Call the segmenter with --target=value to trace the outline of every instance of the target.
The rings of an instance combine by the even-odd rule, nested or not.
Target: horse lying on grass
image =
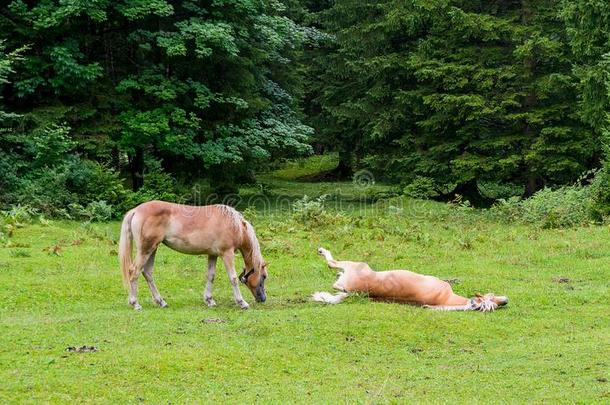
[[[266,298],[264,283],[267,277],[267,266],[263,259],[258,241],[252,226],[238,211],[226,205],[189,206],[159,201],[153,201],[142,204],[126,213],[122,223],[119,247],[119,256],[124,282],[129,291],[128,303],[136,310],[140,310],[141,306],[137,301],[137,282],[139,275],[143,273],[155,302],[162,307],[167,307],[154,282],[152,275],[156,250],[161,243],[179,252],[196,255],[208,254],[207,282],[204,294],[204,300],[208,306],[216,305],[212,295],[212,286],[215,275],[217,257],[222,258],[232,286],[235,301],[243,309],[248,309],[249,305],[243,298],[240,291],[234,262],[236,249],[241,251],[246,266],[239,277],[240,281],[248,286],[257,302],[264,302]],[[132,259],[132,238],[136,248],[135,260]]]
[[[339,269],[338,277],[333,287],[341,292],[334,295],[326,292],[318,292],[313,295],[313,300],[329,304],[337,304],[341,302],[347,297],[349,292],[362,292],[366,293],[375,300],[400,302],[422,306],[429,309],[447,311],[469,311],[473,310],[485,312],[493,310],[508,303],[508,297],[491,294],[482,295],[478,294],[469,299],[455,294],[449,283],[432,276],[422,275],[404,270],[397,270],[378,272],[371,269],[365,262],[335,261],[330,252],[323,248],[319,248],[317,253],[325,258],[330,268]]]

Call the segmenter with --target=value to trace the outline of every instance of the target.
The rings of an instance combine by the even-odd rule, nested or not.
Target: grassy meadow
[[[502,223],[479,211],[437,203],[396,198],[370,201],[370,186],[383,193],[383,185],[360,186],[349,183],[295,183],[287,168],[278,176],[268,178],[266,196],[293,199],[300,195],[332,194],[321,213],[300,216],[281,206],[248,208],[244,211],[256,228],[265,258],[270,264],[266,304],[257,304],[246,288],[241,288],[252,309],[243,312],[232,301],[230,286],[220,261],[215,286],[216,308],[208,308],[202,303],[206,258],[179,254],[161,246],[154,269],[157,285],[170,307],[164,310],[154,306],[145,282],[140,278],[140,313],[128,306],[117,263],[118,222],[93,224],[70,221],[37,222],[18,228],[0,253],[0,394],[1,402],[100,403],[287,403],[512,402],[610,402],[610,231],[605,225],[559,230],[547,230],[525,225]],[[456,292],[469,296],[477,292],[492,292],[510,296],[509,306],[493,313],[433,312],[411,306],[370,302],[366,296],[353,296],[339,306],[325,306],[308,300],[313,291],[329,291],[336,276],[315,253],[318,246],[329,248],[336,258],[367,261],[376,270],[403,268],[452,280]],[[68,352],[67,347],[96,346],[94,353]]]

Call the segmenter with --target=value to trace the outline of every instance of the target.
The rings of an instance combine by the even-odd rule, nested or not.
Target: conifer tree
[[[575,79],[571,67],[571,52],[565,37],[565,29],[557,13],[559,3],[553,0],[511,1],[485,1],[419,0],[407,1],[381,0],[370,2],[338,0],[331,8],[320,14],[320,19],[336,38],[334,48],[315,59],[321,76],[317,99],[319,115],[316,127],[327,126],[323,133],[329,144],[347,145],[354,160],[375,170],[386,178],[407,183],[414,181],[432,181],[438,193],[457,192],[476,195],[481,182],[517,183],[527,195],[544,185],[560,184],[572,181],[595,161],[598,152],[593,134],[578,118]]]

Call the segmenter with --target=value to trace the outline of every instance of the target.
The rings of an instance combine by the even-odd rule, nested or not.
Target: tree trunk
[[[530,83],[530,87],[523,104],[526,111],[530,111],[538,102],[536,93],[531,83],[533,82],[536,71],[536,61],[533,55],[528,55],[523,61],[526,80]],[[538,174],[526,163],[527,177],[524,198],[530,197],[544,186],[544,179]],[[533,15],[533,11],[529,0],[523,0],[521,4],[522,6],[522,24],[526,26],[530,25]],[[524,122],[522,131],[528,141],[533,137],[536,136],[535,131],[527,122]]]
[[[137,147],[133,156],[131,156],[129,165],[132,183],[132,187],[133,191],[137,191],[143,186],[144,180],[143,174],[144,170],[144,151],[142,147]]]
[[[477,182],[473,179],[465,183],[460,184],[450,193],[442,196],[440,200],[454,200],[458,195],[462,196],[462,201],[469,201],[472,206],[479,207],[488,207],[493,204],[494,200],[486,197],[481,194],[478,188]]]
[[[528,198],[543,188],[545,184],[543,179],[540,177],[535,176],[531,176],[527,181],[524,196],[524,198]]]
[[[351,178],[353,171],[349,154],[346,156],[340,153],[339,163],[335,171],[337,179],[342,180]]]

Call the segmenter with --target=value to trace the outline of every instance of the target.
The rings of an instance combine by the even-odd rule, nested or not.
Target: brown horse
[[[197,255],[208,254],[207,282],[203,298],[209,307],[217,305],[212,296],[212,286],[215,274],[217,257],[222,258],[233,289],[233,295],[236,302],[242,309],[248,309],[249,305],[242,297],[235,268],[235,249],[239,250],[242,254],[245,266],[238,280],[248,286],[257,302],[264,302],[266,298],[264,283],[267,277],[267,266],[263,259],[258,241],[252,226],[238,211],[226,205],[190,206],[160,201],[151,201],[140,205],[126,213],[122,223],[119,248],[119,256],[124,282],[129,291],[128,303],[139,311],[141,307],[137,300],[137,282],[139,275],[143,273],[155,302],[163,308],[168,306],[156,287],[153,278],[154,257],[160,243],[182,253]],[[136,247],[136,259],[132,261],[132,239]]]
[[[484,312],[491,311],[508,303],[508,297],[491,294],[482,295],[478,294],[469,299],[458,295],[453,292],[450,284],[433,276],[423,275],[405,270],[397,270],[378,272],[371,269],[366,263],[334,260],[330,252],[323,248],[319,248],[317,253],[325,258],[329,267],[339,270],[338,279],[332,287],[341,291],[334,295],[324,292],[318,292],[313,295],[313,300],[330,304],[337,304],[341,302],[347,297],[349,292],[365,292],[374,300],[402,302],[430,309],[448,311],[466,311],[475,310]]]

